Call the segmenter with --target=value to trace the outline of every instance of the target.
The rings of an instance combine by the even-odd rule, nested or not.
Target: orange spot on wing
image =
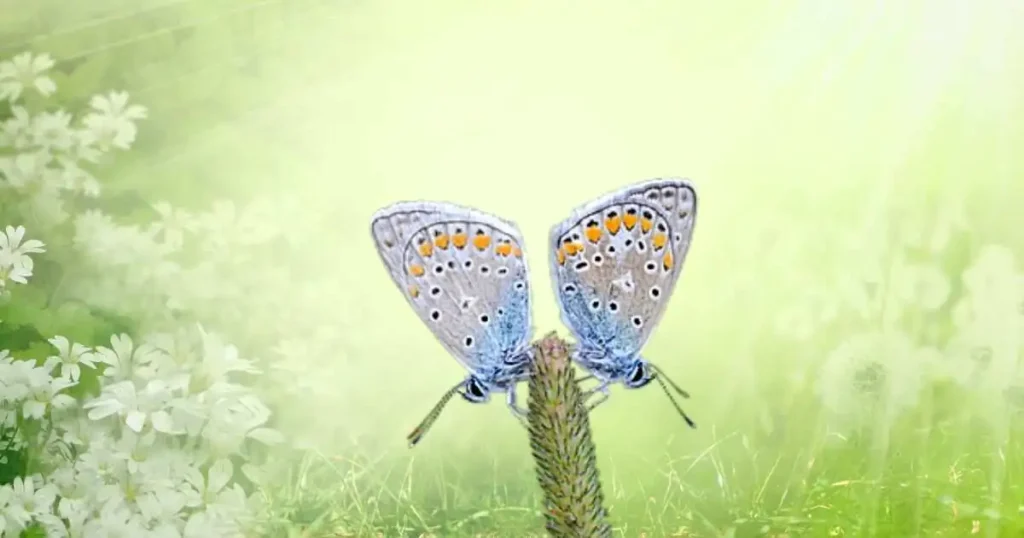
[[[564,252],[562,248],[559,248],[556,252],[557,261],[559,265],[564,265],[566,258],[565,252]]]
[[[636,224],[638,217],[634,214],[626,214],[623,218],[623,223],[627,230],[632,230]]]
[[[667,235],[663,233],[657,233],[652,239],[652,244],[656,250],[659,250],[665,246],[667,242]]]
[[[621,223],[620,217],[616,216],[605,219],[605,227],[610,234],[615,235],[619,231]]]
[[[671,270],[674,260],[671,252],[666,252],[663,258],[663,267],[666,271]]]
[[[518,247],[513,247],[513,255],[517,258],[521,258],[523,253],[522,254],[522,250]]]
[[[590,226],[585,230],[585,234],[588,240],[592,243],[597,243],[600,239],[602,234],[600,228],[596,225]]]
[[[419,246],[419,252],[422,257],[428,257],[432,255],[433,251],[433,244],[429,242],[425,242]]]
[[[490,245],[491,241],[491,237],[485,234],[481,234],[475,236],[473,240],[474,245],[477,249],[481,251],[485,249]]]
[[[650,219],[641,218],[640,221],[641,226],[642,230],[644,233],[649,232],[652,227],[653,223]]]
[[[583,251],[583,245],[578,242],[572,242],[564,244],[564,250],[568,256],[573,256],[582,251]]]
[[[418,297],[420,293],[418,287],[414,285],[411,285],[408,287],[408,291],[411,297],[416,298]]]
[[[450,238],[447,234],[443,234],[436,237],[434,241],[435,246],[443,250],[448,248]]]
[[[468,239],[468,235],[464,233],[460,233],[452,235],[452,244],[458,249],[462,249],[466,246]]]
[[[503,243],[495,246],[495,251],[498,255],[503,256],[509,256],[512,252],[512,245],[508,243]]]
[[[425,274],[425,269],[422,265],[414,264],[409,266],[408,270],[410,275],[417,277],[421,276]]]

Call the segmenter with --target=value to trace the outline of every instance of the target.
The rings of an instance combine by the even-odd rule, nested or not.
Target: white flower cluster
[[[0,486],[0,536],[15,536],[34,523],[54,537],[200,537],[243,536],[258,503],[236,480],[235,460],[246,461],[248,439],[271,445],[282,440],[277,432],[265,426],[271,413],[250,390],[231,379],[234,372],[256,372],[252,362],[239,357],[236,349],[199,329],[171,335],[154,335],[138,346],[126,335],[113,336],[110,347],[88,348],[60,336],[49,339],[56,352],[41,365],[33,360],[14,360],[6,350],[0,352],[0,423],[31,458],[30,475],[16,478],[12,484]],[[100,395],[76,401],[68,392],[81,381],[83,369],[102,368]],[[245,463],[237,469],[253,481],[259,474]]]
[[[146,110],[141,106],[129,104],[127,94],[119,92],[95,96],[90,100],[90,111],[77,119],[64,110],[32,112],[18,100],[31,91],[47,97],[56,91],[56,84],[46,75],[55,63],[48,56],[23,53],[8,61],[0,62],[0,102],[6,100],[10,106],[10,117],[0,124],[0,150],[13,150],[13,154],[0,155],[0,189],[14,190],[23,204],[23,211],[33,217],[37,224],[50,225],[62,222],[69,216],[64,207],[64,199],[67,194],[95,197],[99,195],[100,185],[96,178],[87,171],[88,166],[100,162],[103,156],[114,149],[127,150],[136,138],[135,120],[146,117]]]
[[[15,536],[31,526],[57,537],[228,537],[245,535],[260,508],[255,496],[245,492],[242,483],[256,484],[263,473],[250,453],[256,445],[281,443],[282,435],[267,426],[271,412],[252,389],[241,383],[260,373],[252,361],[240,357],[239,350],[197,324],[183,324],[175,315],[183,311],[224,333],[241,333],[230,324],[252,318],[253,304],[270,282],[285,280],[279,272],[262,272],[248,280],[226,277],[232,267],[255,263],[257,254],[238,256],[238,246],[249,246],[265,255],[266,243],[279,237],[264,225],[266,212],[280,207],[255,204],[241,211],[226,201],[204,215],[190,215],[167,204],[155,204],[156,219],[149,225],[121,225],[111,216],[95,209],[75,214],[65,209],[70,198],[101,196],[101,183],[88,171],[110,151],[129,149],[137,136],[136,121],[147,116],[144,108],[129,103],[127,94],[116,92],[92,98],[87,112],[78,118],[65,111],[36,110],[23,102],[28,95],[51,96],[58,89],[48,74],[54,63],[48,56],[25,53],[0,64],[0,105],[7,101],[10,115],[0,122],[0,215],[9,220],[16,215],[57,252],[46,252],[42,241],[25,238],[25,226],[0,229],[0,294],[13,283],[26,284],[33,274],[32,254],[45,253],[65,271],[58,290],[46,290],[59,305],[60,298],[130,316],[145,336],[139,341],[121,333],[111,337],[109,346],[88,347],[62,336],[46,335],[54,352],[43,362],[14,351],[0,349],[0,459],[0,468],[16,470],[18,477],[0,487],[0,537]],[[61,223],[71,223],[74,236],[67,239]],[[8,300],[18,302],[18,293],[8,293]],[[258,319],[248,329],[257,334]],[[54,239],[67,246],[56,250]]]
[[[152,202],[152,220],[127,223],[103,209],[87,209],[72,213],[64,211],[68,198],[86,196],[104,197],[98,180],[83,171],[112,149],[128,150],[136,137],[136,120],[146,117],[146,109],[129,103],[126,95],[118,92],[92,99],[89,111],[78,121],[69,112],[31,112],[17,101],[31,91],[46,96],[57,90],[46,74],[54,64],[48,57],[21,54],[0,70],[0,85],[11,102],[12,118],[4,122],[0,142],[0,214],[6,215],[4,204],[14,200],[22,220],[34,219],[41,225],[31,229],[48,231],[58,222],[70,223],[72,247],[51,254],[75,265],[60,281],[59,298],[128,317],[145,332],[171,332],[185,319],[199,319],[233,341],[255,345],[288,363],[297,385],[313,379],[321,393],[337,399],[338,376],[324,370],[322,357],[329,354],[336,365],[339,348],[353,343],[343,340],[346,311],[332,307],[346,301],[355,273],[335,270],[342,260],[323,260],[321,250],[308,248],[308,238],[316,236],[315,227],[335,212],[314,210],[323,200],[278,193],[240,203],[224,199],[201,211],[183,209],[162,201]],[[45,187],[71,171],[83,178],[76,192]],[[289,351],[294,341],[316,341],[320,354],[298,355]],[[288,314],[296,311],[307,312],[332,326],[328,333],[308,324],[308,318]],[[297,406],[276,381],[264,395]],[[41,143],[59,139],[73,143]]]

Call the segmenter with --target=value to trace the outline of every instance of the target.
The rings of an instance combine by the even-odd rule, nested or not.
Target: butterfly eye
[[[654,300],[658,300],[661,294],[661,290],[658,286],[654,286],[650,288],[649,292],[649,296]]]
[[[476,400],[483,400],[486,396],[483,389],[474,378],[468,386],[468,391],[472,397]]]
[[[646,370],[642,364],[637,364],[630,378],[630,385],[638,385],[646,379],[647,375]]]

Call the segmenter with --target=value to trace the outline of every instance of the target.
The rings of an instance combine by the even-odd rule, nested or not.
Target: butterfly
[[[597,379],[600,385],[586,392],[588,399],[599,393],[599,398],[588,406],[591,410],[608,398],[610,385],[617,382],[635,390],[656,379],[679,413],[692,428],[696,426],[669,391],[669,386],[684,399],[690,396],[654,365],[641,356],[641,350],[662,317],[679,277],[691,243],[697,208],[697,195],[694,187],[685,179],[666,178],[644,181],[607,194],[573,210],[569,217],[550,229],[550,244],[552,280],[562,319],[578,341],[572,357],[590,375],[580,380]]]
[[[528,379],[532,354],[530,343],[532,335],[531,306],[528,272],[521,233],[514,223],[475,209],[444,202],[398,202],[378,211],[372,216],[371,233],[378,253],[390,275],[413,309],[444,347],[468,372],[468,376],[446,392],[426,417],[407,437],[410,447],[418,444],[450,400],[457,394],[471,403],[487,403],[494,392],[505,392],[508,406],[515,416],[524,421],[526,411],[517,405],[516,384]]]

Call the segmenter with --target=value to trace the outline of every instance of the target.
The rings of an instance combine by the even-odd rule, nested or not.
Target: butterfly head
[[[626,387],[633,389],[641,388],[647,385],[654,379],[656,374],[647,361],[638,357],[630,363],[623,378],[623,382]]]
[[[476,376],[470,375],[465,381],[459,393],[464,399],[472,403],[485,403],[490,400],[491,388],[487,383]]]

